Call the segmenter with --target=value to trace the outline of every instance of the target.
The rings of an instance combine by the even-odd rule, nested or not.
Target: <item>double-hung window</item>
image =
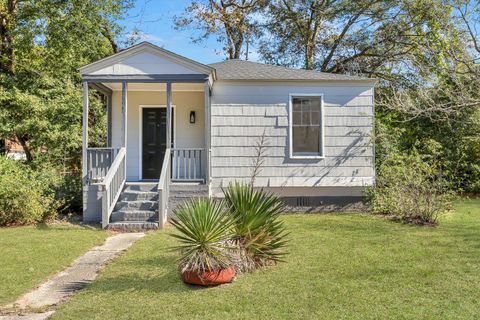
[[[324,156],[323,151],[323,134],[322,95],[314,95],[290,94],[290,114],[289,121],[290,135],[289,139],[290,143],[290,157],[295,158],[321,158]]]

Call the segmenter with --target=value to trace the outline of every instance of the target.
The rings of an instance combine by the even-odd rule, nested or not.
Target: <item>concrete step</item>
[[[179,208],[179,207],[184,205],[188,200],[188,199],[171,199],[169,200],[167,216],[169,217],[173,217],[175,216],[174,213],[175,209]]]
[[[119,197],[119,201],[158,201],[158,194],[157,192],[147,191],[123,191]]]
[[[135,232],[149,230],[155,230],[159,228],[158,226],[158,222],[114,222],[108,224],[107,229],[116,231],[129,232]]]
[[[146,210],[150,210],[155,211],[158,207],[158,201],[140,200],[133,200],[131,201],[118,201],[114,207],[114,211],[129,211]]]
[[[170,191],[183,192],[197,192],[201,191],[204,192],[208,192],[208,186],[204,184],[200,184],[180,183],[174,183],[170,184]]]
[[[158,200],[157,183],[131,183],[126,183],[111,215],[108,229],[113,230],[128,232],[149,230],[154,229],[158,229]]]
[[[208,186],[202,185],[193,186],[189,185],[184,186],[180,185],[171,185],[170,188],[169,196],[172,198],[183,198],[208,197]]]
[[[132,191],[139,191],[156,192],[157,190],[158,183],[152,183],[134,182],[126,182],[125,186],[123,191],[127,192]]]
[[[111,222],[152,222],[158,220],[158,215],[157,211],[151,210],[139,210],[135,211],[116,211],[112,212],[110,219]]]
[[[198,198],[208,198],[208,186],[203,184],[182,184],[179,183],[175,184],[171,184],[170,187],[169,199],[168,208],[168,217],[174,217],[173,211],[180,206],[185,204],[188,200]]]

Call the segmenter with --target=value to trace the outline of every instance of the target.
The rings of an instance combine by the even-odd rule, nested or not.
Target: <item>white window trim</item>
[[[290,93],[289,96],[288,125],[289,134],[289,159],[323,159],[325,158],[324,135],[324,105],[323,94],[317,93]],[[321,116],[320,114],[321,146],[321,154],[315,155],[294,155],[293,152],[293,105],[292,101],[294,97],[320,97],[320,108]]]
[[[139,181],[143,181],[143,110],[146,108],[167,108],[167,105],[139,105],[139,153],[138,157],[139,161],[139,171],[138,173]],[[172,104],[173,128],[174,133],[173,134],[173,143],[175,149],[176,147],[177,132],[176,134],[177,126],[176,105]]]

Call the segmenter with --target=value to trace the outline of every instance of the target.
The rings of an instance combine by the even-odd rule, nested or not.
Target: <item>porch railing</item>
[[[120,148],[87,148],[87,156],[88,180],[91,182],[100,182],[106,176],[116,157],[119,152]]]
[[[178,149],[172,149],[172,180],[179,181],[201,181],[205,179],[205,171],[203,167],[202,163],[206,163],[205,154],[205,149],[201,148],[180,148]]]
[[[171,173],[171,148],[166,150],[158,185],[158,196],[159,224],[159,228],[163,228],[167,220],[168,207],[169,189],[171,178],[170,171]]]
[[[125,148],[120,148],[113,162],[107,172],[103,180],[99,184],[101,185],[102,197],[102,227],[106,228],[110,220],[110,216],[117,201],[121,193],[125,183],[126,179],[126,163],[125,158],[126,152]]]

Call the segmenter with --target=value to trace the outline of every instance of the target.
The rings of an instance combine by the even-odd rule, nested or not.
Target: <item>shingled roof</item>
[[[341,81],[374,81],[373,79],[339,74],[327,73],[302,69],[297,69],[248,61],[236,59],[232,59],[210,64],[208,65],[216,69],[216,76],[218,80],[309,80],[316,81],[320,80]]]

